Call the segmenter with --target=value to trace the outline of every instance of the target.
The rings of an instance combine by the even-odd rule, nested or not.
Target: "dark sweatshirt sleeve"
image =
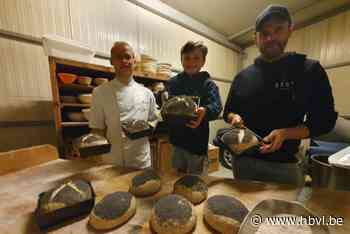
[[[206,117],[205,117],[209,122],[218,118],[222,110],[223,109],[221,100],[218,87],[217,86],[211,79],[206,85],[206,95],[207,95],[206,99],[206,103],[202,103],[201,107],[202,106],[205,107],[207,111],[206,113]]]
[[[307,77],[311,77],[312,81],[310,88],[311,95],[307,113],[305,125],[309,128],[310,133],[310,137],[316,137],[329,132],[334,128],[337,117],[337,113],[334,108],[334,100],[331,87],[329,81],[328,77],[326,72],[321,65],[317,62],[312,65],[309,72]]]
[[[228,114],[232,112],[233,113],[241,114],[239,112],[239,102],[240,104],[239,98],[237,95],[237,94],[239,75],[237,75],[231,85],[229,93],[227,97],[224,109],[223,117],[226,122],[228,122]]]
[[[169,96],[173,96],[174,94],[174,87],[173,83],[174,83],[172,79],[173,79],[173,78],[169,80],[165,83],[166,92],[167,91]]]

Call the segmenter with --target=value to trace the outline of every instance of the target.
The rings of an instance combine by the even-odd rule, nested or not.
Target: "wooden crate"
[[[208,173],[211,173],[219,170],[219,148],[210,144],[209,143],[208,150],[208,158],[209,162]]]

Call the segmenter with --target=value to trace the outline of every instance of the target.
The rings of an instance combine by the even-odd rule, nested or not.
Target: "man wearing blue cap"
[[[234,159],[233,168],[234,176],[239,179],[248,179],[302,185],[304,181],[304,176],[300,160],[296,157],[301,139],[322,135],[332,130],[338,115],[334,109],[334,102],[331,87],[326,73],[318,61],[308,59],[302,54],[285,52],[286,45],[293,31],[292,20],[287,8],[279,5],[270,5],[256,17],[256,31],[255,36],[256,44],[260,51],[260,56],[256,58],[254,63],[239,73],[233,81],[224,111],[224,117],[227,122],[233,125],[244,125],[258,134],[265,137],[257,155],[243,155]]]

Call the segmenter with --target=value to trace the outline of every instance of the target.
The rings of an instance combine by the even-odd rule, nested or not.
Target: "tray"
[[[70,224],[72,221],[79,220],[79,218],[82,218],[89,214],[93,208],[95,204],[95,194],[92,186],[90,182],[86,181],[89,185],[91,189],[92,193],[91,199],[78,203],[72,206],[61,208],[49,213],[44,213],[40,212],[40,208],[41,201],[45,192],[39,194],[39,198],[36,209],[34,213],[35,220],[39,227],[40,231],[45,232],[53,230],[65,225]]]
[[[89,157],[90,156],[94,156],[109,153],[111,150],[111,144],[108,143],[108,144],[92,146],[87,147],[79,148],[79,156],[83,158]]]
[[[144,137],[151,136],[153,133],[154,128],[150,126],[148,127],[150,128],[141,131],[135,132],[129,132],[126,128],[122,126],[123,130],[125,134],[128,138],[133,140],[138,139]]]

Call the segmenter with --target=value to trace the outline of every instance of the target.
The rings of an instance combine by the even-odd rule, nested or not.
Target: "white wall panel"
[[[103,59],[94,57],[91,62],[91,63],[104,66],[111,67],[112,67],[110,63],[110,60],[108,59]]]
[[[180,68],[180,55],[179,48],[180,44],[177,38],[177,25],[174,24],[138,6],[137,11],[139,22],[139,51],[137,52],[148,54],[156,59],[161,62],[169,62],[173,64],[176,68]]]
[[[9,98],[14,97],[22,97],[45,99],[51,99],[51,92],[48,60],[43,51],[42,47],[35,45],[8,39],[0,38],[0,54],[7,56],[0,56],[0,66],[3,85],[0,86],[1,91],[0,96]]]
[[[0,0],[0,28],[9,31],[40,37],[45,33],[55,34],[69,38],[70,38],[70,23],[68,7],[68,0]]]
[[[304,31],[300,30],[299,30],[292,32],[292,35],[289,40],[287,46],[286,51],[296,51],[300,53],[304,53]]]
[[[231,85],[231,83],[224,82],[218,81],[215,80],[216,85],[218,86],[223,106],[224,107]],[[212,141],[216,134],[217,130],[218,130],[221,128],[227,127],[227,124],[222,120],[218,120],[210,122],[210,132],[209,143],[212,143]],[[221,117],[222,115],[224,113],[221,113]]]
[[[0,56],[0,72],[1,76],[0,95],[1,100],[0,107],[0,120],[4,121],[27,120],[37,120],[50,119],[52,109],[47,109],[47,105],[38,105],[52,100],[49,70],[49,66],[47,58],[44,54],[41,46],[16,41],[8,39],[0,38],[0,54],[7,56]],[[44,110],[49,113],[42,113],[41,110]]]
[[[231,83],[223,82],[214,80],[216,81],[213,82],[215,82],[219,89],[220,94],[222,103],[224,107],[231,85]]]
[[[138,43],[137,34],[138,36],[137,27],[137,15],[136,6],[124,0],[102,0],[98,1],[94,0],[69,0],[70,4],[72,24],[72,36],[74,40],[80,41],[101,52],[110,53],[110,49],[115,41],[121,40],[129,42],[133,47],[137,47]]]
[[[259,51],[257,47],[254,45],[251,46],[245,49],[245,53],[243,61],[243,68],[245,68],[254,63],[255,58],[259,55]]]
[[[241,64],[241,62],[242,56],[230,50],[226,50],[226,59],[225,70],[226,70],[225,74],[225,78],[228,78],[228,80],[233,80],[235,75],[239,72],[239,64]]]
[[[347,16],[345,16],[345,20],[344,29],[343,28],[345,35],[343,41],[343,46],[344,60],[346,61],[350,61],[350,42],[349,44],[350,38],[350,11],[345,12],[347,13],[343,13]]]
[[[328,33],[329,38],[328,43],[329,41],[328,48],[326,64],[332,64],[342,62],[344,61],[344,49],[347,48],[343,46],[346,46],[344,42],[345,33],[346,15],[344,14],[340,14],[339,16],[333,17],[329,19],[329,24]]]
[[[350,99],[349,95],[350,83],[350,66],[345,66],[347,67],[343,67],[332,69],[327,70],[327,72],[329,76],[332,87],[333,93],[335,100],[335,106],[339,113],[345,115],[349,115],[350,113]]]

